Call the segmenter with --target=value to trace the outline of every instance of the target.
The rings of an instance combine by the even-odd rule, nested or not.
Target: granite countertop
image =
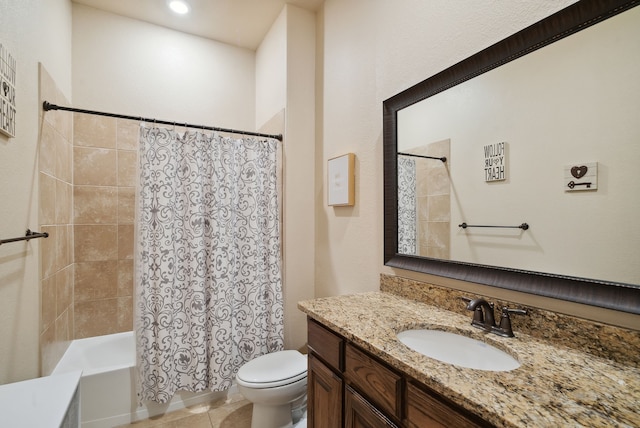
[[[386,292],[372,292],[361,294],[323,298],[299,302],[298,307],[302,311],[402,372],[407,374],[466,409],[499,427],[640,427],[640,367],[613,360],[521,333],[514,328],[516,338],[503,338],[493,334],[488,334],[470,325],[471,313],[467,316]],[[493,372],[457,367],[425,356],[408,348],[396,338],[396,333],[406,329],[424,327],[450,331],[484,341],[510,354],[520,362],[520,368],[506,372]]]

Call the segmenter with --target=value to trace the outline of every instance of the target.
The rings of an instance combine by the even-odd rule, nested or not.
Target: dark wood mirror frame
[[[384,207],[384,262],[387,266],[414,271],[579,303],[632,313],[640,315],[640,286],[627,284],[469,263],[398,254],[397,157],[397,112],[402,109],[575,33],[634,7],[640,5],[640,0],[582,0],[507,38],[437,74],[384,101],[383,107]]]

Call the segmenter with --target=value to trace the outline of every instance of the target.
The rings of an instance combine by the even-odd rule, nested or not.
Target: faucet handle
[[[515,337],[511,325],[510,314],[526,315],[528,311],[521,309],[516,309],[505,307],[502,308],[502,313],[500,322],[498,327],[494,328],[494,333],[506,337]]]

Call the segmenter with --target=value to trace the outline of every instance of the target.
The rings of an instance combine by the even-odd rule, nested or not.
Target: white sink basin
[[[408,347],[422,354],[440,361],[454,365],[474,369],[492,371],[509,371],[519,367],[520,363],[508,354],[486,343],[461,335],[438,330],[424,329],[404,330],[397,334],[398,339]]]

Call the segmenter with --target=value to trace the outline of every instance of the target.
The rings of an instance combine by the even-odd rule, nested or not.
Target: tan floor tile
[[[209,416],[211,420],[211,428],[250,428],[251,424],[252,408],[252,404],[246,400],[239,400],[241,401],[232,402],[214,410],[209,411]]]
[[[157,416],[144,420],[135,422],[131,424],[123,425],[117,428],[250,428],[251,422],[252,405],[239,394],[232,394],[226,399],[213,401],[209,403],[196,405],[183,409]]]

